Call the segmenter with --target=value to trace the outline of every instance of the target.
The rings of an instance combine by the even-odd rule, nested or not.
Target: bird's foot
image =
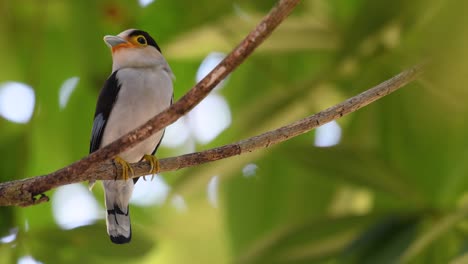
[[[118,156],[117,155],[114,159],[114,163],[118,163],[121,167],[122,171],[122,179],[126,181],[127,180],[131,177],[129,177],[129,172],[131,172],[132,177],[134,174],[134,172],[129,163],[125,161],[125,160]]]
[[[152,174],[151,179],[152,181],[154,178],[155,174],[157,174],[159,172],[160,168],[159,161],[156,157],[152,155],[146,155],[148,154],[144,155],[143,159],[149,162],[151,167],[149,173]],[[146,176],[143,176],[143,178],[146,182]]]

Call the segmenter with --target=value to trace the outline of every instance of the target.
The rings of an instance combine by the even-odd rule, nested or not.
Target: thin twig
[[[268,147],[307,132],[321,125],[353,112],[393,92],[414,80],[420,75],[423,69],[423,65],[418,65],[404,71],[390,79],[362,93],[318,113],[288,125],[239,142],[204,151],[184,155],[160,160],[160,172],[172,171],[213,161]],[[4,206],[13,205],[31,205],[28,199],[32,194],[30,187],[39,184],[45,185],[46,191],[58,186],[89,180],[105,180],[114,179],[120,170],[117,170],[113,163],[108,161],[99,164],[80,174],[76,174],[72,179],[55,179],[54,173],[47,175],[27,179],[8,182],[0,184],[0,205]],[[135,177],[146,175],[150,168],[148,162],[132,163]],[[44,195],[38,201],[45,201]],[[54,184],[46,184],[52,182]]]

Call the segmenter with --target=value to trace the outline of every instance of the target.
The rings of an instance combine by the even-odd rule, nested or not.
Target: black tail
[[[113,243],[120,244],[129,243],[131,240],[131,227],[130,223],[129,210],[128,205],[125,213],[116,205],[114,205],[114,209],[107,209],[107,220],[106,218],[107,225],[107,229],[110,239]]]

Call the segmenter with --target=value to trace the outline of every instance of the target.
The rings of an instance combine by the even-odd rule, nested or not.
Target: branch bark
[[[410,68],[366,91],[318,113],[277,129],[234,143],[208,150],[160,160],[160,172],[171,171],[222,159],[274,145],[307,132],[321,125],[353,112],[401,88],[417,78],[423,72],[423,65],[418,65]],[[0,184],[0,206],[7,206],[16,205],[25,206],[39,203],[49,200],[42,193],[58,186],[89,180],[113,180],[122,170],[116,167],[110,160],[97,164],[84,172],[68,177],[57,177],[56,173],[20,180],[8,182]],[[146,175],[151,167],[146,161],[132,164],[135,177]],[[41,186],[42,192],[38,193],[33,192],[37,189],[32,186]],[[37,200],[30,201],[37,194],[42,194]],[[67,170],[68,167],[61,170]]]

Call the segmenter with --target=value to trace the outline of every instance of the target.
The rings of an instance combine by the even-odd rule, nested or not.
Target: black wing
[[[107,121],[109,117],[114,104],[116,101],[118,93],[120,89],[120,84],[119,84],[116,76],[118,71],[114,71],[111,75],[106,81],[101,91],[97,102],[92,131],[90,146],[90,154],[100,148],[102,138]]]

